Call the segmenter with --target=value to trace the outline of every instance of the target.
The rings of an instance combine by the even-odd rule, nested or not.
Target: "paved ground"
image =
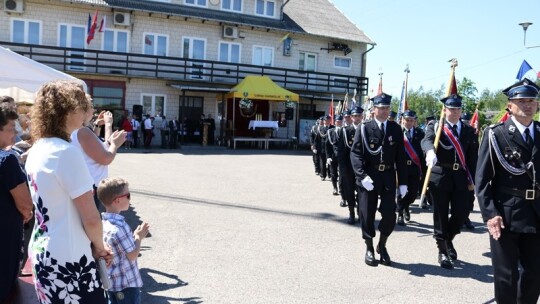
[[[397,227],[387,245],[394,263],[393,267],[369,267],[362,262],[365,251],[359,227],[346,224],[348,210],[338,206],[339,199],[331,195],[331,182],[323,182],[314,174],[311,159],[307,152],[282,151],[232,150],[186,147],[178,153],[120,153],[110,168],[110,176],[125,176],[131,183],[132,207],[128,215],[133,226],[142,219],[151,223],[151,237],[143,241],[142,257],[138,258],[144,282],[143,303],[420,303],[485,303],[493,300],[492,274],[487,233],[476,210],[470,217],[478,227],[474,232],[465,232],[457,236],[455,243],[459,256],[455,269],[450,271],[439,268],[436,258],[437,250],[431,234],[431,214],[413,206],[412,222],[406,227]]]

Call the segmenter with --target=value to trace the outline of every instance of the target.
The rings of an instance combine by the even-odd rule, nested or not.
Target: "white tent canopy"
[[[18,102],[33,102],[35,94],[44,83],[52,80],[61,79],[77,79],[77,78],[52,68],[7,49],[0,46],[0,95],[8,95],[12,97]],[[84,87],[86,92],[86,84],[81,81]]]

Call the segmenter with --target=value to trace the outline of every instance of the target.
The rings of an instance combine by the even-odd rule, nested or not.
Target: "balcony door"
[[[206,39],[187,37],[183,37],[183,57],[191,59],[203,60],[205,59],[206,45]],[[202,80],[205,78],[204,75],[205,65],[201,62],[192,62],[187,65],[192,66],[188,71],[191,79],[197,79]]]
[[[299,61],[299,70],[303,71],[306,78],[305,81],[307,89],[315,89],[316,81],[316,77],[315,79],[314,73],[309,72],[316,72],[317,64],[317,54],[313,53],[304,52],[300,52]]]
[[[85,26],[66,24],[59,24],[59,39],[58,43],[59,47],[70,48],[76,48],[83,49],[85,48],[86,30]],[[67,67],[68,70],[79,71],[85,71],[85,62],[84,58],[86,53],[79,51],[68,51],[68,63],[71,63]]]

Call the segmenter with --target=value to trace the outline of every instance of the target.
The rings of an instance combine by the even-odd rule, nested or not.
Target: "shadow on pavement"
[[[437,276],[442,276],[452,278],[470,278],[485,283],[493,283],[492,265],[478,265],[459,260],[454,261],[454,269],[452,270],[442,269],[436,262],[436,257],[434,254],[433,260],[434,264],[415,263],[409,264],[405,264],[393,261],[392,266],[397,269],[401,269],[409,272],[410,275],[421,277],[426,277],[426,275]]]
[[[118,153],[127,154],[170,154],[193,155],[279,155],[302,156],[311,156],[312,152],[306,149],[293,150],[287,149],[272,149],[266,150],[262,149],[242,148],[235,149],[217,146],[208,146],[204,147],[199,145],[193,146],[183,146],[177,149],[165,149],[153,147],[149,150],[140,148],[127,150],[123,149],[118,150]]]
[[[141,303],[163,304],[170,303],[170,301],[178,302],[188,304],[194,304],[203,302],[200,297],[180,298],[176,298],[149,294],[151,293],[169,290],[188,285],[188,283],[182,280],[176,275],[166,273],[153,269],[143,268],[139,270],[144,284],[142,288]],[[160,279],[156,281],[155,277],[160,277]]]

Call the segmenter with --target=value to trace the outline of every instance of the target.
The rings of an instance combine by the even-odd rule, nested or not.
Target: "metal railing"
[[[368,79],[364,77],[320,72],[310,72],[292,69],[244,64],[230,63],[218,61],[192,59],[176,57],[113,52],[96,50],[15,43],[0,41],[0,45],[9,48],[13,51],[61,71],[106,75],[124,75],[128,77],[142,77],[163,79],[187,83],[201,83],[212,86],[235,85],[248,75],[263,75],[268,76],[275,82],[285,88],[298,92],[315,93],[337,93],[352,92],[355,88],[359,95],[367,95]]]

